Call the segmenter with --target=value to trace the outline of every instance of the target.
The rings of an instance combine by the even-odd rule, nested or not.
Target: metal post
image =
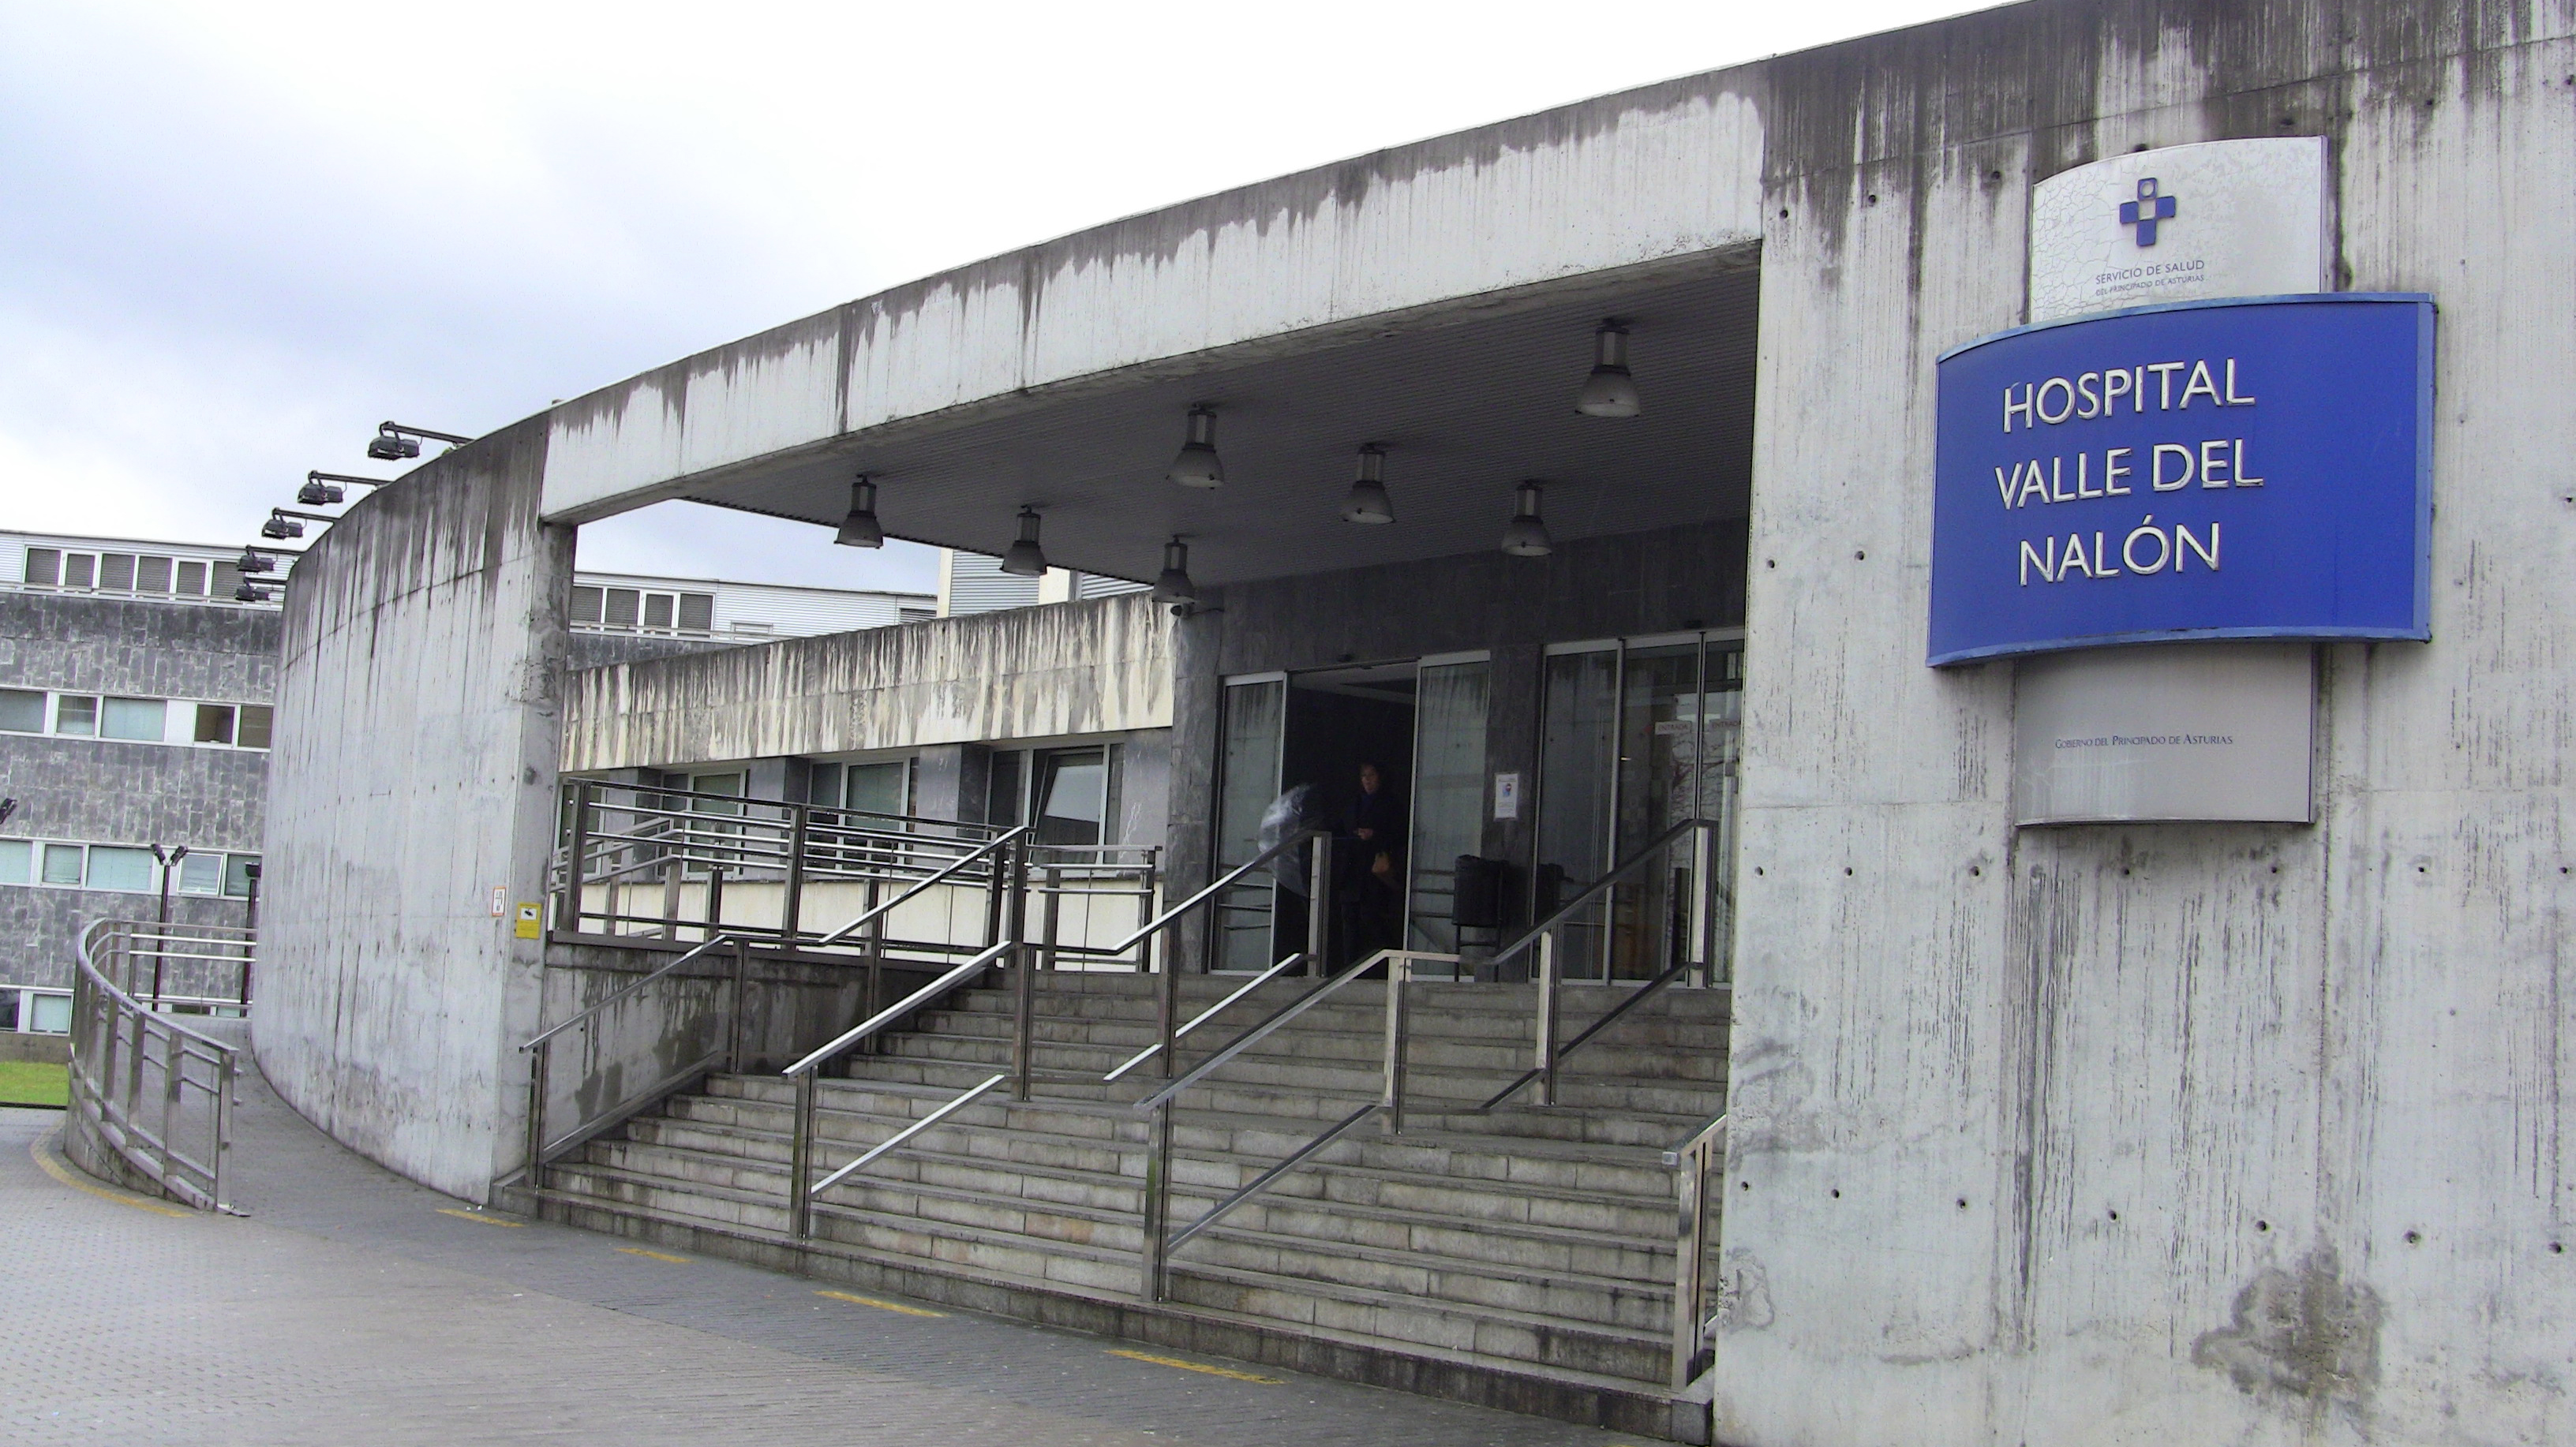
[[[237,1055],[228,1050],[219,1061],[215,1107],[215,1148],[213,1154],[211,1192],[216,1210],[228,1210],[228,1200],[225,1190],[231,1144],[232,1116],[237,1080]]]
[[[1386,961],[1386,1001],[1381,1103],[1385,1133],[1389,1136],[1401,1135],[1404,1123],[1404,1104],[1409,1036],[1408,990],[1412,960],[1398,955]]]
[[[984,946],[988,948],[1002,942],[1005,913],[1004,899],[1007,888],[1006,859],[1002,856],[1008,851],[1007,847],[986,855],[988,874]]]
[[[1157,1059],[1163,1078],[1172,1078],[1181,1073],[1176,1069],[1180,965],[1183,943],[1179,935],[1181,921],[1177,916],[1163,932],[1165,942],[1162,954],[1162,975],[1157,988],[1157,1030],[1161,1046]]]
[[[729,1073],[739,1073],[743,1068],[743,1054],[742,1045],[747,994],[748,947],[745,941],[738,937],[734,941],[734,968],[732,1002],[729,1025],[727,1055]]]
[[[883,1008],[883,976],[886,921],[885,916],[877,916],[868,923],[863,936],[866,962],[866,1009],[861,1018],[871,1018]],[[865,883],[865,907],[872,912],[880,902],[882,881],[871,876]],[[864,1053],[880,1053],[879,1037],[872,1036],[860,1043],[859,1050]]]
[[[532,1188],[542,1189],[544,1183],[541,1174],[545,1141],[544,1124],[549,1086],[551,1040],[538,1044],[531,1053],[527,1131],[526,1163]]]
[[[1714,903],[1714,828],[1704,823],[1691,832],[1691,868],[1692,884],[1688,946],[1693,967],[1688,973],[1687,982],[1692,988],[1710,985],[1713,961]]]
[[[184,1072],[185,1057],[181,1038],[171,1030],[165,1038],[161,1141],[161,1181],[166,1189],[175,1179],[176,1138]]]
[[[1560,965],[1558,958],[1556,930],[1549,930],[1541,936],[1537,946],[1538,968],[1536,1014],[1536,1066],[1542,1073],[1539,1085],[1539,1104],[1550,1107],[1557,1105],[1558,988]]]
[[[1025,943],[1029,852],[1025,843],[1015,847],[1006,847],[1014,886],[1009,905],[1011,939],[1019,944],[1004,957],[1010,961],[1013,974],[1014,1039],[1013,1044],[1013,1099],[1026,1103],[1031,1097],[1034,1064],[1033,1027],[1035,952]]]
[[[1310,844],[1307,937],[1307,958],[1300,972],[1306,976],[1329,975],[1331,967],[1329,940],[1333,878],[1333,841],[1330,833],[1319,833]]]
[[[589,835],[588,820],[593,788],[587,781],[573,785],[572,795],[573,805],[568,839],[564,902],[558,909],[557,918],[561,926],[576,934],[581,932],[583,912],[586,906],[585,870]]]
[[[171,866],[187,852],[183,847],[174,855],[161,855],[160,846],[154,845],[154,853],[160,856],[160,883],[155,938],[152,998],[154,1009],[159,1009],[161,1004],[167,946],[169,939],[169,905]]]
[[[1044,969],[1051,972],[1059,968],[1058,947],[1060,932],[1063,873],[1061,866],[1049,865],[1043,873],[1043,891],[1045,898],[1042,914],[1040,958]]]
[[[810,1177],[809,1163],[814,1112],[816,1071],[810,1070],[796,1076],[796,1092],[793,1114],[789,1178],[789,1210],[791,1234],[799,1242],[810,1236],[810,1205],[806,1184]]]
[[[721,932],[725,868],[721,863],[711,863],[709,869],[705,903],[706,926],[702,934],[703,941],[714,941]]]
[[[1141,868],[1137,926],[1140,930],[1151,921],[1157,911],[1157,895],[1159,874],[1157,850],[1149,848],[1144,851],[1144,862]],[[1150,972],[1153,966],[1154,939],[1149,936],[1139,942],[1138,972]]]
[[[683,858],[677,854],[664,861],[663,874],[664,899],[661,939],[677,941],[682,883]]]
[[[1711,1149],[1705,1141],[1682,1152],[1676,1179],[1677,1192],[1676,1275],[1672,1306],[1673,1386],[1677,1392],[1690,1386],[1704,1314],[1706,1225],[1706,1187]]]
[[[810,811],[802,806],[790,806],[793,811],[781,917],[782,938],[790,949],[797,947],[801,934],[801,911]]]
[[[125,1114],[129,1125],[139,1119],[141,1095],[141,1078],[145,1067],[148,1050],[146,1031],[148,1016],[139,1011],[133,1015],[134,1033],[129,1049],[128,1074],[125,1107]]]
[[[1167,1280],[1170,1148],[1171,1144],[1171,1104],[1167,1102],[1155,1108],[1149,1126],[1146,1173],[1143,1191],[1142,1298],[1149,1303],[1164,1299]],[[1166,1075],[1170,1073],[1166,1059]]]

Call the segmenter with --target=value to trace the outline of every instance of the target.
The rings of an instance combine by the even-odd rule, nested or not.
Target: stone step
[[[1669,1238],[1673,1187],[1661,1165],[1579,1160],[1530,1163],[1433,1140],[1383,1141],[1354,1136],[1327,1147],[1322,1174],[1294,1173],[1271,1190],[1282,1199],[1309,1196],[1387,1208],[1416,1218],[1446,1217],[1462,1224],[1522,1224],[1614,1235],[1650,1244]],[[948,1161],[952,1168],[1078,1175],[1131,1192],[1141,1190],[1145,1152],[1141,1142],[1105,1145],[1097,1140],[965,1123],[962,1112],[869,1167],[884,1177],[919,1174],[918,1160]],[[1262,1132],[1237,1125],[1203,1145],[1176,1127],[1173,1172],[1174,1194],[1213,1198],[1246,1185],[1305,1139],[1304,1133]],[[755,1121],[706,1119],[696,1110],[634,1123],[634,1139],[674,1143],[783,1169],[789,1150],[787,1112]],[[819,1117],[816,1174],[823,1174],[898,1131],[900,1120]]]
[[[1661,1381],[1621,1378],[1386,1337],[1318,1322],[1282,1332],[1279,1321],[1176,1300],[1141,1305],[1129,1291],[1104,1293],[1044,1280],[1028,1280],[959,1263],[922,1263],[832,1242],[789,1243],[783,1236],[698,1216],[556,1190],[539,1191],[543,1213],[579,1226],[971,1309],[1085,1329],[1164,1346],[1325,1374],[1639,1435],[1660,1436],[1669,1428],[1671,1394]]]
[[[1703,1043],[1626,1042],[1625,1022],[1566,1061],[1566,1072],[1587,1077],[1722,1082],[1725,1064],[1722,1052],[1709,1051]],[[1151,1022],[1107,1024],[1083,1020],[1033,1019],[1031,1032],[1042,1064],[1103,1074],[1137,1055],[1158,1037]],[[1379,1069],[1384,1047],[1382,1031],[1325,1030],[1301,1017],[1236,1058],[1243,1060],[1301,1060]],[[1488,1074],[1499,1083],[1530,1067],[1534,1049],[1526,1038],[1451,1038],[1416,1033],[1408,1038],[1410,1065]],[[1002,1014],[940,1011],[926,1013],[912,1030],[887,1042],[897,1054],[923,1039],[986,1042],[1006,1050],[1015,1033],[1012,1017]],[[1225,1031],[1207,1030],[1183,1040],[1183,1067],[1196,1064],[1233,1037]]]
[[[1535,1027],[1536,989],[1531,986],[1453,986],[1416,984],[1409,1002],[1412,1028],[1447,1038],[1530,1039]],[[1149,987],[1111,992],[1050,987],[1048,973],[1040,972],[1033,994],[1034,1017],[1156,1025],[1160,1005]],[[1722,1032],[1731,1018],[1731,990],[1668,988],[1610,1029],[1610,1035],[1665,1026],[1691,1026]],[[1383,1029],[1384,989],[1382,982],[1365,981],[1346,986],[1299,1017],[1335,1030],[1364,1031]],[[1274,981],[1237,1003],[1197,1032],[1237,1030],[1307,993],[1314,981]],[[1629,999],[1634,991],[1623,987],[1565,986],[1559,992],[1560,1018],[1568,1038]],[[960,990],[939,1003],[940,1010],[1010,1016],[1015,1009],[1012,990],[1000,985]],[[1184,991],[1183,1021],[1217,1003],[1223,992],[1210,988],[1200,1000]]]

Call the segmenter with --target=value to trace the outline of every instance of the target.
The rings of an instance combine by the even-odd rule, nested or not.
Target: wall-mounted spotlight
[[[1384,448],[1376,444],[1366,444],[1358,450],[1356,479],[1340,515],[1345,521],[1366,524],[1385,524],[1394,521],[1394,510],[1383,481]]]
[[[1551,541],[1540,513],[1542,484],[1532,481],[1520,484],[1517,490],[1517,513],[1507,526],[1501,542],[1501,550],[1510,555],[1524,557],[1542,557],[1552,552]]]
[[[298,538],[304,535],[302,520],[330,523],[336,521],[335,517],[326,514],[306,513],[280,507],[272,509],[271,517],[260,527],[262,535],[271,539]]]
[[[1175,534],[1164,548],[1163,568],[1153,587],[1151,598],[1158,603],[1180,605],[1194,604],[1198,597],[1197,590],[1187,571],[1188,551],[1182,535]]]
[[[1018,512],[1019,536],[1003,557],[1000,567],[1003,572],[1014,576],[1040,577],[1048,570],[1049,565],[1039,542],[1041,515],[1032,507],[1025,506]]]
[[[877,487],[869,474],[861,473],[852,484],[851,503],[834,541],[839,545],[872,549],[883,547],[885,536],[875,510]]]
[[[388,485],[385,480],[322,472],[308,471],[306,482],[299,488],[296,501],[303,506],[337,505],[344,501],[346,495],[341,483],[377,487]]]
[[[1186,440],[1167,474],[1168,480],[1179,485],[1198,488],[1216,488],[1224,483],[1224,471],[1214,443],[1215,411],[1211,406],[1193,406],[1188,415]]]
[[[275,568],[275,559],[247,545],[242,555],[235,563],[236,571],[244,575],[255,575],[268,573]]]
[[[1596,363],[1576,398],[1575,409],[1582,415],[1609,418],[1633,418],[1640,414],[1641,402],[1627,363],[1628,330],[1614,320],[1603,322],[1596,333]]]
[[[380,424],[378,435],[368,442],[367,457],[378,460],[404,460],[420,457],[420,439],[440,441],[455,446],[470,442],[472,438],[385,421]]]
[[[245,603],[260,603],[269,601],[269,594],[256,584],[248,580],[244,580],[238,583],[232,596],[235,601]]]

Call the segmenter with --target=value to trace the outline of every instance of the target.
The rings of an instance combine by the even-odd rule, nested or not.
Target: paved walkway
[[[251,1077],[234,1152],[247,1219],[209,1218],[106,1188],[63,1163],[51,1139],[60,1113],[0,1109],[0,1443],[470,1445],[585,1440],[613,1447],[668,1443],[853,1447],[1006,1444],[1010,1447],[1371,1447],[1423,1443],[1534,1447],[1613,1447],[1616,1435],[853,1292],[737,1264],[638,1248],[617,1238],[471,1211],[339,1149]]]

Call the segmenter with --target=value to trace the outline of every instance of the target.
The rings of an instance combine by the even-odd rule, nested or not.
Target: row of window
[[[714,594],[578,585],[573,590],[571,621],[574,625],[605,630],[705,634],[713,630]]]
[[[0,732],[40,734],[264,750],[270,748],[273,713],[270,705],[221,703],[65,693],[19,689],[0,689]]]
[[[27,586],[146,595],[229,599],[241,579],[231,561],[181,558],[164,555],[102,551],[95,552],[31,546],[26,549],[23,579]]]
[[[147,847],[0,838],[0,885],[34,885],[154,894],[161,886],[159,863]],[[260,858],[257,854],[204,851],[186,854],[171,871],[170,888],[174,894],[248,898]]]
[[[1007,827],[1034,822],[1037,843],[1086,846],[1110,841],[1117,792],[1116,745],[1043,750],[995,750],[989,757],[985,820]],[[914,813],[915,760],[902,759],[876,762],[814,762],[808,767],[805,803],[887,815]],[[749,775],[739,770],[717,773],[661,774],[661,786],[737,798],[745,796]],[[695,812],[715,814],[739,813],[738,807],[700,799]]]

